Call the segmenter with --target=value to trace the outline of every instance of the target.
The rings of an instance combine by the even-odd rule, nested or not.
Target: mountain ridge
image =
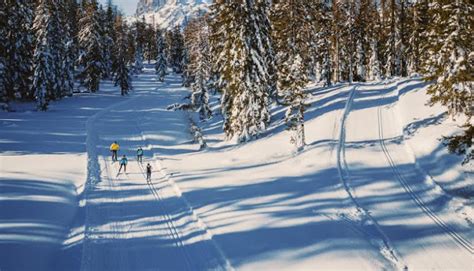
[[[208,12],[211,0],[140,0],[137,5],[135,16],[136,19],[144,17],[146,22],[163,29],[168,29],[177,25],[182,26],[190,19]]]

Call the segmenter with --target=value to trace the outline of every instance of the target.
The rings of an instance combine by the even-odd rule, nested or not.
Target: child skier
[[[128,161],[128,160],[124,154],[120,161],[120,166],[118,174],[120,174],[122,167],[124,168],[124,173],[126,173],[126,168]]]
[[[120,147],[118,143],[115,140],[114,143],[112,143],[110,147],[110,151],[112,152],[112,161],[114,162],[118,160],[117,155],[118,151]]]
[[[137,151],[137,161],[141,163],[142,163],[143,154],[144,154],[143,150],[140,146]]]
[[[147,181],[150,182],[151,180],[152,168],[150,164],[148,162],[146,169],[147,177]]]

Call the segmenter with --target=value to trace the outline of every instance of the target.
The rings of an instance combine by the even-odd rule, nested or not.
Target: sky
[[[138,0],[113,0],[113,3],[119,7],[126,15],[134,15],[137,6]],[[107,0],[100,0],[100,2],[104,4],[107,3]]]

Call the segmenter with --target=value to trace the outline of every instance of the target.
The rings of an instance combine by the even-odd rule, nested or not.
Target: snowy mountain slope
[[[51,110],[45,113],[28,112],[0,113],[0,270],[209,270],[314,270],[315,266],[322,270],[400,270],[406,266],[410,270],[470,270],[472,266],[472,222],[467,221],[472,215],[473,182],[469,174],[473,165],[460,166],[460,157],[448,154],[437,138],[441,131],[447,135],[458,129],[453,121],[444,117],[444,110],[440,107],[427,108],[426,85],[416,79],[397,79],[392,81],[351,85],[340,84],[329,88],[309,87],[311,106],[306,115],[307,148],[295,154],[283,122],[284,108],[272,107],[273,123],[261,139],[240,145],[223,141],[222,121],[218,114],[209,122],[200,124],[209,147],[203,151],[189,139],[187,114],[164,110],[169,105],[180,101],[189,92],[182,87],[178,75],[169,75],[164,84],[157,82],[153,70],[148,69],[134,80],[134,90],[129,97],[120,97],[118,90],[107,81],[98,94],[83,94],[51,105]],[[121,143],[121,152],[130,158],[127,174],[117,175],[118,165],[110,162],[108,148],[113,139]],[[152,183],[148,184],[143,175],[143,167],[135,161],[134,154],[138,145],[145,148],[145,162],[154,166]],[[213,108],[218,111],[218,101],[214,100]]]
[[[145,18],[146,22],[159,26],[160,28],[167,29],[175,26],[184,24],[191,18],[202,14],[208,11],[208,6],[213,1],[207,0],[142,0],[137,4],[136,18]]]

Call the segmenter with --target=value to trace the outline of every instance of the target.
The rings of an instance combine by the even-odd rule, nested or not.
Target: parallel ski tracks
[[[379,106],[377,111],[379,140],[382,150],[395,176],[405,191],[422,211],[435,222],[435,224],[451,237],[457,244],[466,250],[472,255],[474,252],[473,246],[469,240],[467,240],[458,233],[450,226],[443,221],[434,211],[429,208],[416,192],[414,192],[410,185],[402,174],[397,167],[396,163],[392,157],[385,143],[384,136],[382,114],[382,106]]]
[[[113,203],[118,205],[119,201],[116,194],[118,191],[117,192],[115,188],[118,186],[114,183],[113,172],[112,175],[108,165],[109,161],[104,157],[103,158],[102,156],[105,167],[106,170],[108,183],[111,191],[110,191],[113,199]],[[123,268],[127,265],[125,260],[126,256],[123,249],[119,248],[119,258],[120,263],[119,265],[121,270],[127,270]],[[112,224],[112,228],[118,238],[123,237],[120,230],[120,226],[118,225],[117,221],[113,221]],[[114,208],[120,209],[118,206]]]
[[[196,268],[193,264],[192,258],[189,253],[188,249],[183,242],[183,239],[178,229],[170,216],[168,214],[167,218],[167,222],[171,232],[173,232],[173,237],[177,242],[185,256],[187,263],[188,270],[195,270]],[[216,250],[218,257],[216,260],[218,260],[218,266],[213,266],[211,270],[233,270],[233,268],[221,250],[214,241],[211,236],[207,241],[211,242],[211,243]],[[193,219],[190,221],[197,224],[198,230],[202,231],[212,236],[208,231],[207,227],[203,223],[197,216],[189,205],[189,203],[185,201],[185,208],[189,208],[190,215]],[[149,187],[151,191],[158,203],[162,202],[163,199],[160,194],[158,189],[152,181],[147,182]],[[135,123],[138,131],[143,142],[146,142],[148,150],[152,148],[150,143],[143,133],[142,127],[139,124],[137,120]],[[173,186],[165,173],[161,171],[162,166],[157,161],[160,171],[160,173],[167,182],[167,186]],[[138,163],[141,173],[143,176],[144,180],[146,180],[146,174],[142,164]],[[194,250],[199,253],[201,258],[206,258],[203,251],[199,249]],[[161,206],[163,213],[167,214],[166,210]]]
[[[372,241],[370,242],[379,249],[384,258],[397,268],[400,269],[405,268],[401,258],[395,250],[389,239],[373,216],[360,204],[353,192],[349,184],[350,176],[349,168],[346,159],[345,143],[346,139],[346,122],[351,110],[352,104],[355,97],[358,86],[354,86],[351,90],[343,112],[340,124],[340,129],[339,140],[337,148],[337,165],[340,179],[351,201],[355,206],[359,212],[361,212],[365,219],[369,220],[373,225],[376,231],[376,237],[368,231],[361,229],[360,231],[371,238],[375,238],[380,240],[382,244]],[[349,221],[347,217],[342,216],[343,221]]]
[[[159,190],[152,181],[147,181],[147,184],[159,207],[162,212],[165,219],[165,222],[173,240],[182,253],[184,261],[186,266],[186,270],[193,270],[192,259],[183,241],[183,238],[180,233],[176,225],[173,221],[173,219],[168,213],[166,209],[162,206],[163,198],[160,194],[158,190]],[[146,174],[141,164],[137,161],[138,166],[143,177],[146,181]]]

